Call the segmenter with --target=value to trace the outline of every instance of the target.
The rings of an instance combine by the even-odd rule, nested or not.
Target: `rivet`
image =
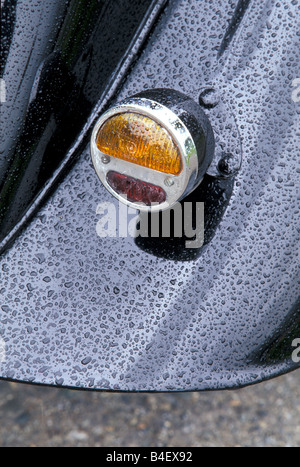
[[[170,187],[174,185],[174,181],[173,179],[168,177],[169,178],[166,178],[164,182],[167,187]]]
[[[220,173],[221,174],[227,177],[229,176],[236,175],[236,174],[238,170],[236,166],[236,162],[232,153],[224,153],[218,164],[218,169]]]
[[[217,91],[216,90],[211,88],[212,89],[206,89],[202,91],[199,97],[199,102],[201,106],[207,109],[211,109],[217,106],[219,102],[220,99]]]
[[[101,162],[104,164],[108,164],[110,161],[110,157],[106,155],[103,155],[101,158]]]

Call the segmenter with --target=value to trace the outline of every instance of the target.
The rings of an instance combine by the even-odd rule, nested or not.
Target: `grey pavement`
[[[293,373],[253,386],[239,390],[197,393],[155,394],[119,394],[78,391],[18,384],[0,381],[0,446],[27,446],[74,447],[78,446],[127,447],[181,447],[214,446],[270,447],[275,446],[300,447],[300,370]]]

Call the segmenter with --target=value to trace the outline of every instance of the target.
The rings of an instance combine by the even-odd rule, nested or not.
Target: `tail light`
[[[92,134],[91,149],[92,158],[95,169],[104,186],[117,198],[130,206],[143,211],[156,211],[168,209],[195,189],[201,181],[213,157],[214,145],[214,139],[212,130],[206,116],[202,110],[194,101],[180,93],[170,90],[154,90],[142,93],[126,100],[108,110],[98,121]]]

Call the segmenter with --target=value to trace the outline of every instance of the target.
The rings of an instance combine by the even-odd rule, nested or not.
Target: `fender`
[[[0,375],[2,379],[54,386],[107,391],[197,391],[239,388],[266,380],[299,368],[300,309],[297,218],[299,209],[297,199],[300,111],[298,98],[300,70],[299,27],[299,2],[234,0],[230,2],[189,0],[134,2],[87,2],[83,0],[31,2],[32,16],[26,10],[26,1],[4,0],[7,27],[1,69],[1,102],[0,213]],[[198,248],[187,248],[187,237],[134,237],[130,235],[97,235],[97,226],[104,206],[114,205],[116,215],[120,215],[118,203],[100,183],[92,164],[89,143],[93,127],[101,116],[110,106],[142,92],[158,88],[178,90],[201,106],[212,126],[216,142],[215,157],[202,182],[184,201],[204,206],[204,236]],[[122,221],[121,230],[127,232],[131,219]],[[20,45],[17,33],[23,26],[25,35]],[[14,66],[16,56],[20,68]]]

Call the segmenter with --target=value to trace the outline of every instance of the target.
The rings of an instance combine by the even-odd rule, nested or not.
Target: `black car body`
[[[76,388],[119,391],[185,391],[242,387],[299,368],[300,326],[298,253],[299,249],[299,203],[300,97],[299,0],[221,0],[124,0],[46,0],[3,0],[1,4],[1,41],[0,254],[1,378],[19,381]],[[202,183],[189,200],[205,202],[205,239],[202,248],[188,250],[181,239],[98,238],[96,227],[99,220],[96,207],[103,202],[118,204],[100,183],[92,166],[89,149],[89,139],[96,120],[110,105],[136,93],[155,88],[175,89],[190,97],[204,109],[217,136],[216,154],[228,154],[233,141],[239,141],[236,157],[239,162],[232,171],[226,166],[221,175],[209,170]]]

